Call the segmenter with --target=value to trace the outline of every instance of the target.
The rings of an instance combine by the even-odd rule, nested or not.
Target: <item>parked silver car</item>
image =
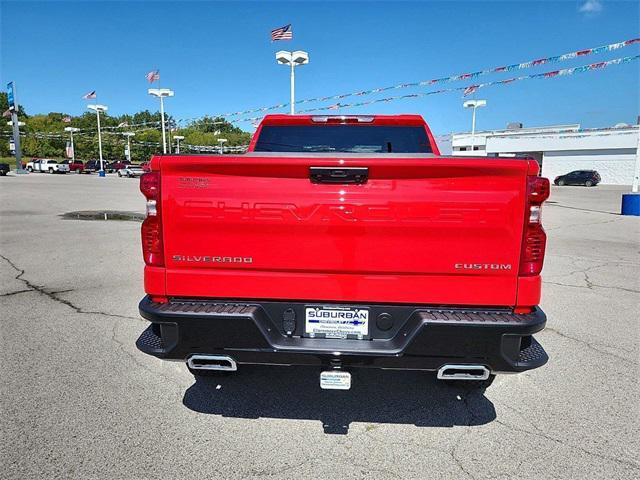
[[[127,165],[126,167],[118,170],[117,173],[119,177],[130,177],[128,178],[140,177],[144,172],[143,168],[139,165]]]

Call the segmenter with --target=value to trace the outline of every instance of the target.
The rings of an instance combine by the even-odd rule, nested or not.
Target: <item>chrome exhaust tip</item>
[[[230,356],[222,355],[193,355],[187,359],[187,363],[188,367],[195,370],[206,370],[229,371],[237,371],[237,364]]]
[[[486,367],[482,365],[447,364],[441,367],[437,373],[437,379],[442,380],[487,380],[490,375],[490,370]]]

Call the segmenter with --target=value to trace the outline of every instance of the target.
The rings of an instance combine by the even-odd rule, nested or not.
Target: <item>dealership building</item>
[[[551,179],[574,170],[596,170],[600,173],[603,184],[630,185],[633,179],[636,154],[640,139],[640,129],[638,125],[631,126],[622,124],[612,128],[594,129],[581,129],[579,124],[527,128],[523,128],[521,124],[511,124],[504,130],[479,131],[473,136],[469,133],[452,134],[451,139],[451,154],[456,155],[496,156],[507,157],[526,155],[535,158],[542,167],[542,175]]]

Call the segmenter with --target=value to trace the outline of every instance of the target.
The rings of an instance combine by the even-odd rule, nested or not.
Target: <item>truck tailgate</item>
[[[278,299],[344,302],[390,302],[420,304],[506,306],[515,304],[525,205],[527,161],[518,159],[464,158],[390,154],[386,155],[286,154],[255,154],[236,156],[166,156],[160,158],[162,210],[167,295],[249,299]],[[363,184],[319,184],[310,182],[310,167],[368,167],[368,181]]]

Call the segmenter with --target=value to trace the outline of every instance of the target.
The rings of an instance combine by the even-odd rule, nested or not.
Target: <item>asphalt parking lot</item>
[[[138,352],[133,343],[146,325],[137,315],[137,303],[143,294],[138,222],[128,221],[82,221],[61,219],[60,214],[77,210],[144,211],[137,180],[90,176],[33,174],[0,178],[0,396],[0,462],[6,479],[47,478],[113,479],[378,478],[482,479],[515,478],[639,478],[640,473],[638,320],[640,316],[640,218],[618,216],[621,187],[555,187],[542,215],[549,235],[542,305],[549,318],[548,328],[537,337],[552,357],[546,367],[519,375],[499,377],[486,392],[471,392],[438,384],[432,376],[421,373],[361,371],[354,373],[354,387],[348,392],[320,391],[316,370],[301,368],[244,368],[235,376],[195,381],[182,364],[162,362]]]

